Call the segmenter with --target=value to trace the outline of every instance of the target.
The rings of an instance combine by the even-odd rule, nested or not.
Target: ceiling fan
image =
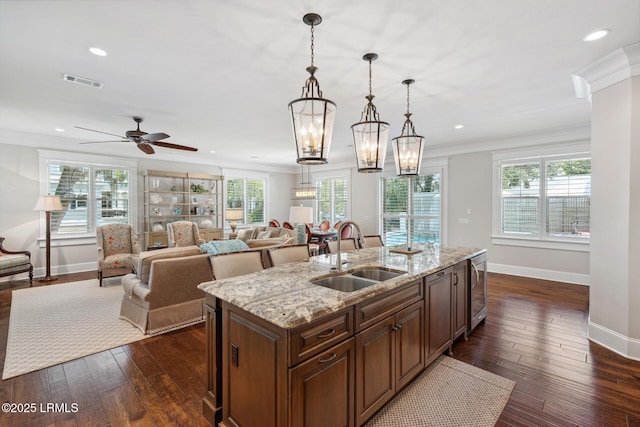
[[[140,130],[140,124],[143,120],[143,118],[134,116],[133,119],[137,124],[137,129],[126,131],[125,136],[121,136],[116,134],[75,126],[76,128],[118,137],[121,140],[105,141],[96,141],[82,142],[79,144],[105,143],[110,142],[126,142],[130,141],[135,143],[140,150],[147,154],[154,154],[155,152],[152,146],[189,151],[198,151],[198,149],[192,147],[160,141],[169,137],[169,135],[165,133],[155,133],[149,134]]]

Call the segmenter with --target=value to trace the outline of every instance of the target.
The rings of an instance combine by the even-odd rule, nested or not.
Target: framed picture
[[[197,204],[198,202],[198,200],[196,196],[192,196],[191,199],[191,203],[193,204]]]

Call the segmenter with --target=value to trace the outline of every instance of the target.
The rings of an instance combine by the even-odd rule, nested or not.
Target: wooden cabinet
[[[356,425],[362,425],[394,396],[402,388],[421,372],[425,365],[424,348],[424,305],[421,280],[355,307],[361,332],[356,335]],[[372,325],[366,328],[362,325]],[[374,319],[378,322],[371,324]]]
[[[144,196],[144,222],[145,242],[146,246],[157,245],[168,245],[166,227],[167,223],[180,220],[192,221],[198,224],[201,237],[207,241],[223,237],[223,176],[149,170],[144,173],[144,183],[145,187]]]
[[[425,314],[427,318],[427,324],[426,328],[427,334],[426,340],[427,344],[427,364],[434,360],[444,351],[448,348],[451,350],[452,340],[452,274],[453,268],[450,267],[437,273],[427,276],[425,284]]]
[[[453,312],[453,339],[456,339],[463,334],[466,340],[467,323],[467,311],[468,297],[467,299],[468,266],[467,262],[460,262],[453,267],[453,302],[452,306]]]
[[[349,339],[291,369],[290,374],[291,426],[320,427],[350,427],[354,425],[354,384],[355,354],[354,337]]]

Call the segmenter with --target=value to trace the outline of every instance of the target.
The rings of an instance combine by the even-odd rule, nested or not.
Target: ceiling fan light
[[[314,76],[317,69],[314,65],[314,26],[322,23],[322,18],[318,14],[310,13],[303,16],[303,22],[311,26],[311,64],[306,70],[310,75],[302,90],[302,97],[290,102],[288,106],[290,114],[294,139],[296,145],[297,163],[310,165],[327,163],[331,142],[336,110],[336,104],[328,99],[323,98],[318,81]]]

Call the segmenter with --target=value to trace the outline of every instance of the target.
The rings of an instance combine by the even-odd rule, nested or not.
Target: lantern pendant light
[[[297,152],[297,163],[310,165],[327,163],[331,141],[336,109],[336,104],[328,99],[323,98],[318,81],[315,76],[317,69],[314,65],[314,27],[322,22],[322,18],[313,12],[303,16],[303,22],[311,26],[311,65],[305,69],[310,75],[302,90],[302,97],[290,102],[288,106],[291,115],[293,134]]]
[[[365,97],[368,101],[362,113],[361,121],[351,126],[353,136],[358,172],[365,173],[374,173],[383,171],[389,134],[389,124],[380,120],[379,115],[373,102],[372,88],[371,67],[372,62],[378,58],[378,55],[374,53],[368,53],[363,56],[363,60],[369,61],[369,95]]]
[[[407,112],[405,115],[406,119],[402,129],[401,135],[392,139],[392,143],[395,160],[396,170],[398,176],[419,176],[420,170],[423,152],[424,138],[416,134],[414,126],[410,119],[411,115],[409,111],[409,87],[416,81],[412,79],[408,79],[401,82],[407,86]]]

